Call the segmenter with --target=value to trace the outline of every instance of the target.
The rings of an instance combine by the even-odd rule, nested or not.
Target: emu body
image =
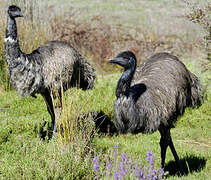
[[[44,97],[47,107],[49,113],[50,113],[53,125],[54,126],[53,133],[56,131],[55,112],[54,114],[53,101],[52,96],[58,95],[61,100],[61,91],[65,91],[69,88],[76,86],[85,90],[88,89],[93,88],[96,76],[93,68],[73,47],[68,44],[64,42],[56,41],[52,41],[38,48],[29,54],[25,54],[20,50],[17,33],[17,29],[16,22],[15,18],[23,16],[19,7],[15,6],[10,6],[8,9],[8,13],[6,33],[5,42],[5,57],[8,67],[8,71],[11,82],[14,88],[18,91],[19,95],[23,97],[27,96],[31,96],[35,97],[35,94],[40,94]]]
[[[164,167],[166,151],[167,147],[170,147],[176,161],[182,172],[182,168],[181,166],[171,138],[170,131],[176,121],[178,116],[183,114],[186,107],[190,106],[193,107],[201,106],[202,98],[201,86],[197,77],[187,69],[183,63],[178,58],[167,53],[159,53],[152,56],[144,63],[138,67],[136,67],[136,58],[134,54],[128,50],[119,54],[114,59],[110,60],[111,63],[115,63],[125,68],[124,71],[118,82],[116,90],[116,96],[117,98],[114,103],[115,119],[116,119],[115,124],[120,133],[152,133],[159,129],[161,136],[160,142],[161,150],[161,166]]]

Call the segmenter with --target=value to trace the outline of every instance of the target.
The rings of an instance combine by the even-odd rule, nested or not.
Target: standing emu
[[[8,67],[8,71],[12,85],[16,88],[20,96],[24,97],[27,96],[31,96],[36,97],[35,94],[40,93],[46,101],[47,109],[51,117],[53,126],[53,136],[56,130],[55,111],[54,113],[52,94],[55,98],[55,94],[59,94],[60,102],[61,100],[61,92],[66,90],[71,87],[75,86],[83,89],[84,90],[88,89],[93,88],[94,82],[96,76],[94,70],[90,64],[72,47],[65,42],[53,41],[49,42],[33,51],[32,53],[28,54],[23,53],[20,49],[17,34],[17,29],[16,22],[15,18],[23,16],[19,7],[13,5],[8,8],[8,14],[6,31],[5,44],[5,56]]]
[[[175,150],[170,133],[170,129],[174,126],[178,116],[183,114],[185,109],[187,106],[196,107],[201,105],[202,99],[202,95],[201,86],[197,77],[187,69],[183,63],[176,57],[167,53],[158,53],[149,58],[145,63],[136,68],[136,56],[130,51],[126,51],[117,55],[117,57],[109,61],[111,63],[115,63],[125,68],[124,71],[118,82],[116,90],[116,98],[114,105],[115,117],[116,121],[115,123],[117,128],[120,133],[152,133],[159,129],[161,136],[160,142],[161,150],[161,167],[164,167],[166,152],[168,145],[179,167],[182,174],[184,172],[179,162],[179,158]]]

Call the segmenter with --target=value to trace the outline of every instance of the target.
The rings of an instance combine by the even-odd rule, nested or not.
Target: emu
[[[13,5],[8,8],[7,27],[6,26],[5,48],[5,58],[7,63],[10,80],[13,86],[18,92],[20,96],[24,97],[29,96],[36,97],[35,93],[36,94],[41,94],[46,102],[47,108],[52,120],[53,127],[52,138],[56,130],[56,118],[53,105],[53,100],[58,93],[61,102],[61,93],[69,88],[74,87],[82,88],[84,90],[93,88],[96,76],[94,68],[71,46],[65,42],[55,41],[51,41],[33,51],[32,53],[26,54],[20,50],[19,43],[17,35],[17,31],[16,18],[23,17],[23,15],[20,8]]]
[[[137,60],[135,55],[130,51],[125,51],[120,53],[113,59],[108,62],[118,64],[124,68],[124,72],[118,82],[116,90],[116,99],[114,103],[115,123],[117,130],[121,133],[152,133],[159,129],[161,137],[160,141],[161,153],[161,167],[164,168],[167,147],[169,146],[182,175],[184,172],[179,161],[179,158],[174,147],[170,132],[170,129],[173,128],[178,116],[183,114],[186,107],[190,106],[193,107],[197,107],[201,105],[203,96],[201,85],[197,77],[187,69],[183,63],[176,57],[167,53],[158,53],[152,56],[144,63],[136,68],[136,64]]]

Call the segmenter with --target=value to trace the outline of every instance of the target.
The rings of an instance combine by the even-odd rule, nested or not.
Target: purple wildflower
[[[120,178],[119,179],[119,175],[118,171],[116,172],[115,172],[114,176],[115,180],[119,180]]]
[[[152,159],[152,151],[148,151],[147,154],[147,161],[150,163]]]
[[[152,178],[152,176],[150,172],[149,174],[147,174],[148,179],[151,180]]]
[[[110,161],[109,162],[107,166],[107,171],[106,175],[107,177],[112,176],[112,172],[111,171],[112,165]]]
[[[123,163],[121,161],[120,166],[120,174],[119,172],[120,176],[120,177],[124,177],[125,172],[124,171]]]
[[[99,171],[99,162],[97,161],[98,157],[99,156],[97,156],[93,158],[94,166],[94,171],[97,172]]]
[[[125,153],[122,153],[121,156],[122,162],[126,162],[127,161],[127,157]]]
[[[141,178],[145,178],[144,174],[142,170],[141,169],[139,174]]]
[[[109,171],[111,169],[112,165],[109,161],[108,167]]]
[[[126,153],[122,153],[119,160],[118,153],[118,147],[117,143],[114,147],[113,156],[113,160],[108,157],[109,158],[106,162],[105,167],[104,165],[101,169],[100,166],[99,161],[99,157],[97,156],[93,158],[93,164],[95,175],[95,179],[99,179],[101,177],[106,176],[106,180],[107,179],[124,180],[132,175],[137,179],[142,180],[155,180],[162,179],[163,177],[164,172],[162,168],[158,169],[160,170],[155,169],[155,156],[153,156],[152,151],[148,151],[146,159],[147,157],[148,166],[145,167],[137,164],[128,157],[127,157]]]
[[[113,165],[116,169],[117,167],[117,163],[118,149],[118,144],[115,144],[114,147],[114,152],[113,156],[114,160],[113,162],[115,163]]]
[[[156,175],[157,174],[157,170],[155,169],[153,169],[153,174]]]
[[[118,144],[115,144],[114,147],[116,149],[118,149]]]
[[[147,154],[147,160],[151,167],[153,167],[155,162],[155,158],[152,153],[152,151],[148,151]]]
[[[136,167],[135,174],[136,177],[139,177],[139,169],[140,168]]]
[[[145,180],[145,177],[143,171],[141,170],[139,171],[140,170],[138,170],[137,174],[138,172],[137,176],[139,180]]]
[[[125,177],[128,171],[127,168],[127,161],[128,159],[125,153],[122,153],[121,155],[120,170],[120,177],[124,179],[125,179]]]
[[[159,171],[159,173],[158,176],[160,180],[163,176],[164,174],[164,172],[163,168],[160,168]]]
[[[116,160],[118,153],[118,145],[116,145],[118,144],[114,145],[114,157]]]
[[[157,170],[153,168],[153,173],[152,177],[154,177],[151,179],[156,180],[158,179],[157,174]]]

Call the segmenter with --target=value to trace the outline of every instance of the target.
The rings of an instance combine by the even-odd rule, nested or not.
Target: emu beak
[[[22,13],[23,12],[17,12],[15,13],[16,17],[24,17]]]
[[[123,67],[127,66],[127,61],[120,57],[116,58],[109,60],[109,63],[114,63],[119,65]]]
[[[23,12],[20,12],[19,17],[24,17],[22,13]]]

